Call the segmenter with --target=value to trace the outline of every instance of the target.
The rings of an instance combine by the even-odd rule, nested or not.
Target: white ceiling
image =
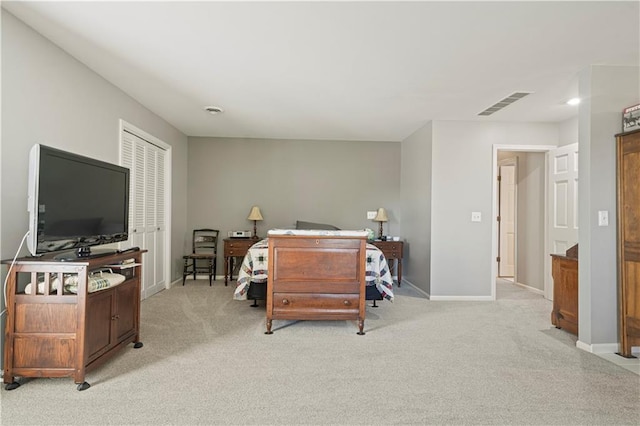
[[[188,136],[400,141],[431,120],[527,121],[558,122],[575,116],[578,109],[563,103],[577,93],[577,74],[591,64],[638,65],[640,56],[639,1],[611,2],[481,2],[267,2],[149,2],[68,2],[58,1],[30,2],[2,1],[5,8]],[[516,91],[534,93],[489,117],[478,117],[478,113]],[[214,116],[202,111],[205,105],[221,106],[225,112]]]

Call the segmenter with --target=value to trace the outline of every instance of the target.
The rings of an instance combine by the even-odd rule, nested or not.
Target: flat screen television
[[[58,252],[54,257],[59,260],[70,260],[114,253],[116,249],[100,249],[91,251],[91,247],[124,241],[128,240],[129,196],[130,173],[128,168],[42,145],[37,144],[30,150],[28,190],[29,232],[27,240],[28,251],[35,256]]]

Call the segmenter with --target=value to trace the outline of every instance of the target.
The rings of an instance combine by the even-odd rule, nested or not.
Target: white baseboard
[[[493,297],[489,296],[431,296],[429,300],[438,301],[494,301]]]
[[[490,296],[435,296],[431,295],[420,288],[416,286],[409,281],[405,279],[402,280],[402,285],[409,285],[418,292],[422,294],[429,299],[435,301],[493,301],[494,299]]]
[[[520,283],[516,282],[514,284],[523,288],[531,292],[544,296],[544,290],[543,290],[533,287]]]
[[[576,343],[576,347],[580,349],[594,354],[598,354],[615,353],[619,352],[619,343],[592,344],[588,344],[578,340]]]
[[[402,280],[402,285],[407,285],[411,286],[414,290],[423,295],[427,298],[430,299],[430,295],[427,292],[416,286],[412,283],[411,282],[404,279]]]

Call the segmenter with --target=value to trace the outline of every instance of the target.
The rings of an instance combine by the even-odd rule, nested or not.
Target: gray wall
[[[2,124],[0,152],[0,258],[5,259],[14,257],[28,226],[28,215],[26,210],[27,190],[28,152],[34,143],[41,143],[112,162],[117,163],[119,150],[119,119],[123,119],[153,134],[173,146],[173,167],[172,188],[174,195],[172,211],[172,252],[182,252],[174,249],[178,240],[181,244],[186,222],[186,197],[182,189],[186,184],[186,136],[152,113],[131,98],[31,29],[4,9],[0,9],[2,17],[1,34],[2,46]],[[0,277],[4,280],[7,268],[1,268]],[[0,327],[4,329],[5,316],[1,316]],[[19,255],[27,255],[26,247],[22,247]],[[1,306],[5,304],[3,293]]]
[[[37,142],[117,164],[119,153],[119,119],[123,119],[171,145],[173,153],[172,176],[173,200],[171,214],[171,233],[172,256],[181,256],[183,236],[186,230],[186,184],[187,140],[186,136],[33,30],[5,10],[0,8],[2,15],[2,140],[0,163],[2,211],[0,256],[4,259],[13,257],[28,226],[28,215],[26,210],[27,190],[28,151]],[[178,276],[175,266],[179,262],[173,261],[172,278]],[[28,254],[24,247],[20,254]],[[6,274],[3,267],[2,276]]]
[[[211,227],[220,230],[225,237],[230,230],[253,230],[253,222],[246,220],[252,205],[259,206],[264,218],[257,226],[259,236],[264,237],[268,229],[294,227],[297,219],[332,224],[342,229],[356,229],[371,228],[377,233],[379,223],[366,219],[366,211],[385,207],[390,221],[384,224],[384,234],[406,237],[400,233],[400,142],[373,142],[249,139],[235,139],[190,137],[188,165],[188,228]],[[222,266],[222,256],[218,256],[218,271]],[[184,249],[189,248],[189,239],[184,241]]]
[[[403,279],[429,294],[431,290],[430,278],[431,274],[431,240],[432,218],[431,214],[432,206],[431,200],[432,180],[432,123],[429,122],[402,142],[401,200],[402,206],[402,232],[406,242],[403,263]]]
[[[559,146],[563,146],[568,145],[579,142],[579,134],[578,130],[579,126],[579,121],[577,115],[576,117],[565,121],[560,123],[559,126],[560,133]]]
[[[492,256],[492,236],[493,145],[558,145],[558,129],[556,124],[545,124],[438,121],[433,124],[432,207],[431,270],[431,298],[446,297],[472,297],[491,298],[493,282],[491,269],[495,260]],[[482,222],[471,222],[470,218],[473,211],[482,212]]]
[[[621,113],[624,108],[640,101],[640,67],[593,66],[580,73],[579,92],[582,99],[579,112],[579,135],[580,145],[579,168],[579,242],[579,343],[594,351],[604,351],[611,352],[617,350],[617,285],[616,186],[616,151],[614,135],[622,131]],[[598,227],[597,216],[602,209],[609,212],[609,227]]]

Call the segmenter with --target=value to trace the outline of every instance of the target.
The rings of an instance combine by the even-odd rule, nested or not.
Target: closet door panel
[[[165,262],[164,257],[166,255],[164,247],[166,234],[165,229],[165,182],[166,158],[164,150],[141,138],[124,130],[122,141],[123,146],[121,160],[122,164],[130,168],[131,172],[130,209],[129,219],[130,246],[137,246],[147,250],[144,264],[141,296],[145,298],[165,288],[166,284]]]

